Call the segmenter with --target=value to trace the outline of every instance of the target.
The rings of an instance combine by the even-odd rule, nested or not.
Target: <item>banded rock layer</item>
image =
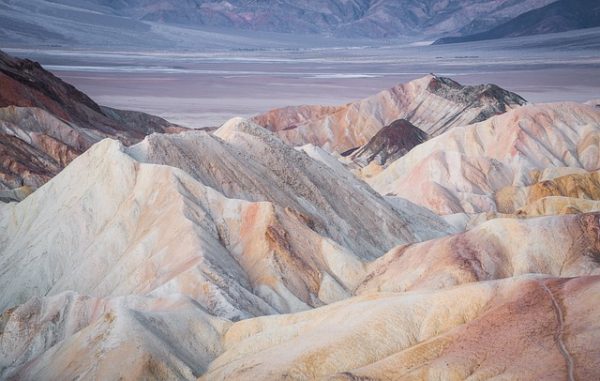
[[[365,145],[380,129],[398,119],[405,119],[432,136],[436,136],[453,127],[474,123],[525,104],[525,100],[517,95],[493,85],[463,86],[453,80],[433,75],[429,75],[405,84],[401,84],[365,99],[341,106],[301,106],[276,109],[253,118],[254,122],[274,132],[289,144],[296,146],[311,144],[318,146],[328,151],[341,153],[350,149]]]
[[[565,277],[600,275],[600,213],[591,213],[563,216],[554,216],[528,219],[496,218],[481,224],[466,232],[425,242],[398,246],[381,257],[367,265],[367,273],[355,291],[358,295],[374,292],[399,292],[428,289],[441,289],[467,283],[508,278],[534,273]]]

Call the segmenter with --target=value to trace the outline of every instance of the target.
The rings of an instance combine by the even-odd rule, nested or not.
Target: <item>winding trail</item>
[[[567,366],[568,376],[568,381],[574,381],[574,362],[572,357],[566,348],[565,344],[563,340],[564,326],[564,319],[563,314],[558,302],[555,297],[551,290],[547,287],[545,283],[541,283],[542,286],[551,298],[552,304],[558,323],[558,328],[554,336],[558,346],[559,350],[564,358]]]

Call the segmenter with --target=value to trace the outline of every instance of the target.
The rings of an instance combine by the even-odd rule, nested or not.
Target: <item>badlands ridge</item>
[[[250,120],[235,118],[214,131],[187,130],[150,115],[104,108],[30,61],[0,55],[0,171],[0,378],[27,380],[51,379],[326,380],[590,380],[600,378],[600,145],[600,109],[593,103],[528,104],[520,96],[492,85],[465,86],[433,74],[344,106],[304,106],[273,110]]]

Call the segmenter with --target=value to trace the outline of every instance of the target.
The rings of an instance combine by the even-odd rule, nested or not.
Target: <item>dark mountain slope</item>
[[[562,32],[576,29],[580,29],[600,26],[600,2],[596,0],[560,0],[544,7],[527,12],[505,23],[485,32],[459,37],[452,37],[442,38],[436,41],[435,44],[443,44],[476,41],[512,37],[526,36],[531,35]]]
[[[96,142],[107,137],[117,138],[126,144],[134,144],[152,132],[174,132],[182,129],[158,117],[138,112],[117,110],[103,107],[97,104],[86,95],[44,69],[36,62],[14,58],[0,51],[0,192],[24,186],[35,188],[43,184],[76,157]]]

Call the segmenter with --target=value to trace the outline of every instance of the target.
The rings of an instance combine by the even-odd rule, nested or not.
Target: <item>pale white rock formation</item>
[[[544,377],[546,373],[567,375],[567,367],[560,361],[560,345],[553,339],[552,332],[564,331],[563,344],[578,366],[572,371],[580,377],[593,377],[599,370],[594,358],[594,344],[600,328],[596,325],[598,313],[588,301],[598,290],[600,278],[584,276],[598,273],[598,256],[600,252],[599,214],[518,220],[512,219],[493,220],[467,233],[396,248],[368,265],[354,299],[329,272],[322,277],[319,298],[333,302],[345,292],[344,301],[296,314],[247,319],[234,324],[213,316],[198,301],[183,294],[190,291],[173,289],[151,292],[151,296],[91,297],[66,292],[43,298],[34,297],[22,305],[4,311],[0,319],[0,377],[31,380],[41,378],[176,379],[279,379],[285,376],[300,380],[327,377],[346,379],[350,373],[396,379],[420,379],[424,377],[418,364],[463,378],[472,368],[471,360],[463,361],[474,353],[484,375],[493,372],[496,364],[506,364],[498,374],[510,378],[520,371],[525,379]],[[577,278],[570,280],[513,277],[531,272]],[[532,335],[537,343],[544,340],[543,358],[530,341],[521,339]],[[522,363],[505,353],[529,353]],[[352,267],[348,257],[339,257],[340,265]],[[189,286],[199,283],[192,275],[188,276]],[[489,346],[490,339],[500,340],[497,346]],[[506,277],[502,282],[484,282]],[[53,180],[36,193],[53,184]]]
[[[457,127],[416,147],[406,155],[395,161],[378,174],[365,180],[383,195],[398,195],[441,214],[450,214],[462,212],[472,213],[497,211],[494,193],[507,186],[521,187],[531,185],[537,181],[541,171],[554,167],[569,167],[580,168],[588,172],[600,170],[600,110],[590,106],[574,103],[559,103],[526,106],[469,126]]]
[[[43,379],[93,379],[97,380],[176,379],[194,379],[205,372],[209,364],[222,350],[221,337],[230,325],[229,321],[212,316],[198,304],[186,297],[175,295],[162,298],[153,298],[130,296],[114,298],[96,298],[84,296],[71,292],[66,292],[51,297],[30,299],[27,303],[6,311],[0,319],[0,379],[38,380]]]
[[[346,177],[352,169],[342,163],[340,159],[339,155],[331,154],[320,148],[311,144],[309,144],[296,148],[308,154],[312,158],[321,162],[329,167],[339,176]],[[397,211],[410,215],[417,215],[423,218],[428,218],[432,221],[434,221],[440,217],[435,215],[432,211],[424,207],[422,207],[402,198],[394,196],[384,196],[384,199]],[[465,230],[464,227],[454,228],[456,232]],[[444,216],[441,216],[443,220],[449,223],[450,227],[454,225],[448,222]]]
[[[454,230],[432,213],[410,214],[392,205],[350,174],[341,174],[286,145],[263,128],[242,120],[233,120],[213,135],[201,131],[170,135],[152,135],[137,145],[127,148],[112,140],[105,140],[95,145],[44,186],[21,202],[0,205],[0,286],[4,291],[0,297],[0,310],[21,303],[34,296],[54,295],[69,290],[100,297],[135,294],[159,296],[180,293],[191,297],[216,315],[236,319],[265,314],[303,310],[346,298],[364,273],[364,263],[383,254],[396,245],[438,237]]]
[[[423,379],[432,371],[462,380],[478,363],[479,372],[513,378],[518,373],[527,380],[568,374],[567,363],[553,332],[562,332],[561,341],[576,365],[572,370],[578,377],[593,378],[599,373],[594,343],[600,337],[596,307],[588,301],[599,291],[600,278],[583,276],[598,273],[599,214],[523,219],[496,219],[466,233],[398,247],[370,263],[318,234],[271,203],[228,199],[174,167],[142,163],[131,158],[117,141],[105,140],[74,161],[67,169],[19,204],[0,205],[2,230],[22,242],[27,236],[19,225],[42,232],[28,241],[27,270],[38,275],[37,279],[20,270],[19,254],[10,257],[18,262],[0,274],[9,297],[19,290],[35,294],[52,282],[38,278],[42,274],[60,281],[42,298],[37,295],[18,307],[5,310],[0,319],[0,376],[28,380],[43,378],[160,379],[313,379],[318,378],[351,379],[352,374],[383,379]],[[302,290],[318,294],[319,304],[343,301],[300,313],[247,319],[233,324],[215,315],[237,318],[280,311],[305,309]],[[44,203],[61,205],[71,213],[50,210],[62,219],[52,221],[34,205]],[[102,181],[71,177],[71,167],[79,172],[91,165]],[[71,190],[81,192],[87,203],[69,193],[52,191],[73,179]],[[388,202],[405,211],[422,210],[403,200],[389,197]],[[513,276],[531,273],[579,277],[571,280]],[[39,216],[21,214],[16,208],[26,204]],[[62,288],[81,290],[95,297],[62,292]],[[90,240],[78,256],[76,239]],[[56,250],[51,242],[59,242],[65,250]],[[50,194],[55,201],[38,198]],[[484,281],[510,277],[502,282]],[[106,200],[119,200],[115,206]]]
[[[252,295],[247,279],[240,267],[221,244],[216,224],[211,220],[211,213],[218,210],[219,217],[253,207],[261,217],[270,212],[271,205],[246,203],[227,199],[213,190],[198,183],[181,171],[165,166],[141,165],[123,152],[123,147],[116,141],[104,140],[89,150],[48,183],[19,204],[2,205],[0,211],[0,245],[2,268],[0,279],[4,291],[0,297],[2,309],[22,302],[33,296],[50,295],[70,290],[97,296],[158,293],[163,289],[185,293],[210,306],[213,313],[231,317],[238,317],[275,311],[267,303]],[[232,228],[239,234],[239,224],[232,224]],[[188,285],[184,279],[194,278]]]

